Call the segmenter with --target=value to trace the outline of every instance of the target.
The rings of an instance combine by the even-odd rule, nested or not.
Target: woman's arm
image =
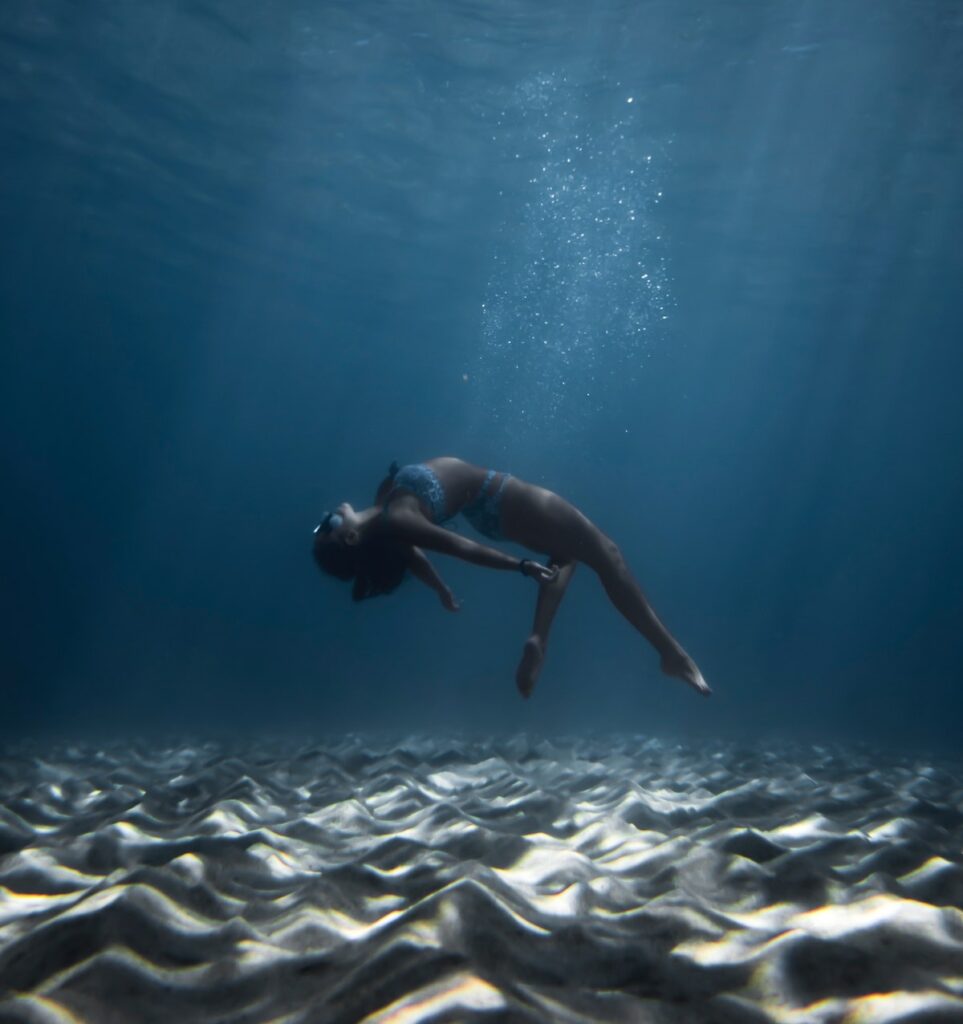
[[[450,611],[457,611],[460,607],[450,589],[444,582],[433,565],[419,547],[411,546],[408,550],[408,566],[413,575],[437,593],[444,607]]]
[[[528,559],[519,559],[500,550],[483,545],[431,523],[417,510],[393,503],[384,513],[385,525],[396,539],[431,550],[457,557],[474,564],[494,569],[519,571],[541,582],[550,582],[557,574],[557,567],[550,568]]]

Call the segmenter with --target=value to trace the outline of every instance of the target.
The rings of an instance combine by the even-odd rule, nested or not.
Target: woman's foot
[[[516,684],[522,696],[527,699],[532,693],[544,659],[544,650],[538,636],[531,636],[524,645],[523,652],[516,674]]]
[[[680,679],[692,686],[695,690],[707,698],[712,692],[695,663],[683,650],[679,649],[666,653],[661,660],[661,669],[663,673],[671,677]]]

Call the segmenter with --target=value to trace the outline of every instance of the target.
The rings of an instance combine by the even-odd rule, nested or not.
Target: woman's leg
[[[610,600],[617,609],[652,645],[660,655],[662,672],[670,676],[681,679],[706,696],[712,693],[697,666],[658,618],[626,564],[617,545],[594,526],[595,536],[586,553],[585,560],[598,575]]]
[[[558,575],[551,583],[541,585],[539,589],[532,631],[524,646],[522,656],[516,674],[516,683],[523,697],[529,697],[533,690],[546,653],[550,629],[556,613],[574,572],[576,563],[570,562],[560,565]],[[555,559],[552,564],[560,564]]]
[[[506,538],[536,551],[555,551],[565,562],[585,562],[598,575],[612,604],[652,645],[660,655],[662,672],[670,676],[682,679],[703,695],[711,693],[697,666],[658,618],[626,565],[617,545],[575,507],[552,492],[513,478],[506,487],[502,510],[502,529]],[[537,646],[527,644],[519,670],[520,675],[528,660],[534,662],[536,675],[540,663]],[[560,593],[552,607],[550,594],[546,596],[549,624],[561,598]]]

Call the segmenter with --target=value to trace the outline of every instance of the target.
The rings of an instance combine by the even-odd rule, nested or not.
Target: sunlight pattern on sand
[[[392,743],[351,735],[325,743],[257,742],[20,747],[0,758],[0,1014],[2,1022],[197,1021],[405,1024],[446,1021],[851,1024],[963,1021],[963,785],[958,765],[832,748],[702,745],[697,748],[636,737],[581,740],[412,738]]]

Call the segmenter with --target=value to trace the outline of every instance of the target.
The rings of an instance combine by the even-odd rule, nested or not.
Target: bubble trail
[[[622,94],[617,114],[603,117],[581,111],[579,97],[563,76],[541,74],[519,86],[499,120],[520,119],[529,145],[525,153],[517,143],[511,155],[533,166],[525,185],[526,198],[520,219],[503,226],[481,312],[481,344],[473,381],[483,393],[482,406],[507,429],[577,430],[622,390],[637,381],[653,338],[662,330],[672,307],[663,234],[654,213],[662,198],[666,160],[659,144],[641,139],[639,106]]]

